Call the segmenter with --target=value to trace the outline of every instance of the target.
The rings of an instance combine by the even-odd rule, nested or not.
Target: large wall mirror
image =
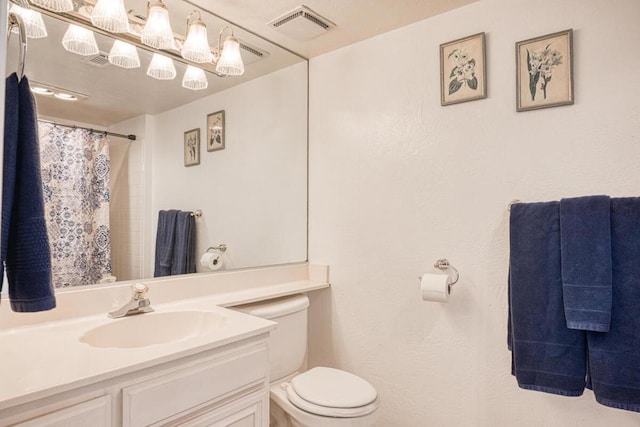
[[[219,31],[229,24],[240,43],[245,70],[244,75],[223,77],[207,72],[208,88],[200,90],[186,89],[181,85],[187,64],[175,60],[176,77],[171,80],[157,80],[146,75],[153,53],[138,46],[140,68],[127,69],[112,65],[107,58],[115,40],[104,34],[94,33],[99,50],[98,54],[80,55],[64,50],[62,42],[70,21],[42,13],[48,36],[28,39],[25,74],[33,86],[79,96],[74,102],[45,94],[35,94],[39,117],[45,123],[46,133],[40,128],[41,152],[47,157],[43,144],[58,144],[53,158],[43,159],[43,169],[48,161],[57,166],[42,175],[49,192],[62,192],[67,182],[47,183],[66,171],[65,162],[73,163],[94,149],[108,151],[109,181],[108,219],[110,242],[110,273],[101,275],[90,282],[104,283],[153,277],[159,211],[176,210],[195,213],[197,273],[212,272],[200,264],[200,256],[210,248],[225,244],[227,249],[220,258],[223,270],[299,262],[307,259],[307,128],[308,64],[306,60],[215,15],[206,9],[207,1],[164,0],[175,33],[184,36],[187,16],[196,9],[206,25],[211,46],[217,45]],[[77,230],[70,226],[52,237],[53,244],[61,245],[97,231],[92,219],[69,218],[60,210],[48,213],[58,222],[75,221]],[[107,150],[98,139],[89,137],[84,148],[70,148],[79,137],[67,125],[136,135],[135,141],[115,136],[107,136]],[[147,15],[147,1],[124,0],[132,20],[143,20]],[[88,252],[69,264],[68,276],[80,274],[82,269],[98,261]],[[18,37],[11,36],[8,47],[7,75],[18,67]],[[65,196],[85,204],[95,203],[95,196],[83,187],[82,196]],[[87,174],[75,185],[88,186],[95,178]],[[96,2],[74,1],[74,7],[90,6]],[[74,286],[80,284],[62,280],[56,287]],[[61,150],[75,151],[61,162]],[[223,134],[219,132],[221,116],[224,120]],[[199,148],[195,143],[199,133]]]

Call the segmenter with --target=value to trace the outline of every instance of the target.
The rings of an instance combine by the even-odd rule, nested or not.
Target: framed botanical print
[[[573,77],[573,52],[572,29],[522,41],[516,43],[517,112],[574,104]]]
[[[485,32],[483,32],[446,43],[440,45],[440,59],[441,105],[443,106],[486,98],[487,97]]]
[[[200,129],[198,128],[184,132],[184,165],[189,166],[200,165]]]
[[[225,111],[223,110],[207,115],[207,150],[208,152],[225,149]]]

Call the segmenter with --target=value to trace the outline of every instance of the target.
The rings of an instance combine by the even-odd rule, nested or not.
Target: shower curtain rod
[[[58,126],[76,129],[80,129],[87,130],[94,133],[100,133],[109,136],[113,136],[127,139],[133,141],[135,141],[137,138],[135,134],[123,134],[106,131],[100,130],[79,126],[73,125],[63,124],[48,120],[38,119],[39,121],[52,124]]]

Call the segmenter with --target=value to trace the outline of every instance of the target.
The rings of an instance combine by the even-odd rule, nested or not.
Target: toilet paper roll
[[[207,252],[202,255],[200,260],[200,264],[205,268],[214,271],[218,270],[222,268],[222,261],[221,254],[212,252]]]
[[[445,274],[424,273],[420,277],[421,298],[425,301],[448,302],[449,296],[449,285],[448,287],[449,276]]]

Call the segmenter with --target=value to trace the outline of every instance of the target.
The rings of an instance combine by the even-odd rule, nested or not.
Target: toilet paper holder
[[[217,246],[208,247],[206,251],[207,252],[214,251],[218,251],[222,253],[224,253],[227,249],[227,245],[223,243]]]
[[[452,286],[458,282],[459,278],[459,273],[457,269],[449,263],[448,259],[442,258],[444,259],[439,259],[434,263],[434,267],[438,269],[443,271],[451,269],[454,274],[454,279],[450,278],[448,283],[449,291],[450,292]]]

